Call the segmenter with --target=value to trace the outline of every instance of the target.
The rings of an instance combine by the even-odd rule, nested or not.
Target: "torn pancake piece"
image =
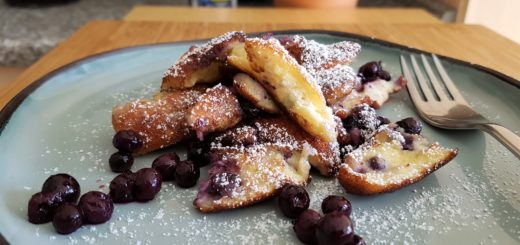
[[[183,89],[192,87],[198,83],[212,83],[217,81],[222,77],[227,55],[233,47],[244,42],[246,35],[240,31],[226,33],[223,35],[212,39],[203,45],[191,47],[186,53],[181,56],[177,62],[164,73],[161,87],[161,91],[172,91],[178,89]]]
[[[297,61],[300,64],[310,71],[327,69],[339,65],[348,65],[358,55],[361,50],[361,45],[355,42],[349,41],[343,41],[330,44],[322,44],[312,40],[308,40],[304,37],[299,35],[295,35],[290,37],[280,37],[280,42]]]
[[[239,73],[234,76],[233,82],[233,86],[238,93],[256,107],[266,112],[273,114],[277,114],[282,113],[272,98],[264,88],[258,82],[248,75],[244,73]]]
[[[312,135],[321,139],[327,142],[332,142],[336,141],[335,121],[331,110],[327,105],[324,97],[314,78],[300,65],[296,61],[278,41],[272,38],[267,40],[255,38],[246,39],[244,46],[245,52],[238,50],[232,51],[228,58],[228,62],[257,80],[289,115],[306,131]]]
[[[218,136],[212,144],[211,151],[212,158],[207,180],[201,183],[197,196],[194,202],[195,207],[202,212],[214,212],[246,206],[274,197],[285,184],[306,185],[309,180],[310,164],[319,168],[322,173],[331,176],[336,173],[338,164],[339,151],[328,143],[316,139],[285,118],[272,118],[270,119],[260,119],[250,124],[234,128]]]
[[[131,130],[138,133],[144,145],[139,148],[136,154],[143,154],[172,145],[185,139],[193,136],[193,132],[186,122],[185,118],[188,111],[198,100],[204,93],[207,87],[203,86],[197,86],[186,90],[178,91],[174,91],[170,93],[165,92],[161,92],[153,96],[152,100],[146,99],[140,99],[115,106],[112,111],[112,124],[115,131],[118,132],[122,130]]]
[[[348,193],[363,195],[374,195],[394,191],[419,181],[452,160],[458,153],[458,149],[451,149],[443,147],[437,143],[431,143],[425,138],[418,134],[412,134],[403,132],[396,124],[388,124],[380,127],[369,140],[358,148],[345,155],[344,162],[341,166],[337,177],[340,183]]]
[[[197,133],[197,137],[202,140],[204,134],[223,131],[236,125],[242,120],[242,111],[239,103],[235,95],[231,91],[230,89],[224,86],[219,83],[213,87],[206,90],[206,91],[189,110],[186,116],[187,125]]]

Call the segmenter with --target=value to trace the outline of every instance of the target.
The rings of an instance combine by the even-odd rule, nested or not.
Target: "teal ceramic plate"
[[[116,150],[112,147],[111,108],[118,103],[145,96],[150,96],[158,90],[163,73],[191,45],[202,41],[172,43],[124,49],[87,58],[55,71],[30,86],[9,103],[0,113],[0,231],[4,239],[12,244],[228,244],[288,244],[297,243],[290,220],[283,218],[273,200],[242,209],[207,215],[197,212],[192,206],[196,188],[181,189],[167,182],[156,199],[148,203],[117,204],[111,221],[101,225],[87,225],[71,235],[57,235],[51,224],[35,225],[28,223],[26,216],[27,203],[31,195],[39,191],[44,180],[51,174],[69,173],[77,178],[83,191],[98,190],[107,192],[108,183],[115,175],[108,167],[107,158]],[[308,189],[311,197],[311,208],[319,210],[321,201],[327,194],[344,194],[352,201],[355,230],[371,244],[514,244],[520,243],[520,161],[490,136],[478,131],[451,131],[438,129],[425,125],[423,135],[446,146],[459,148],[460,153],[452,162],[418,183],[392,193],[368,197],[362,197],[346,194],[336,181],[315,176]],[[517,81],[495,72],[455,60],[443,58],[443,63],[465,97],[478,112],[518,133],[520,129],[520,92]],[[324,43],[352,40],[360,43],[364,49],[353,64],[355,68],[368,61],[382,60],[395,79],[401,72],[398,55],[421,52],[401,46],[350,34],[318,31],[284,33],[300,33],[311,39]],[[405,90],[390,99],[379,112],[394,121],[409,116],[417,116]],[[149,166],[159,152],[136,158],[133,170]],[[174,147],[179,152],[185,157],[183,147]]]

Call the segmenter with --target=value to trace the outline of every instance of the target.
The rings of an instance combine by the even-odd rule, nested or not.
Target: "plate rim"
[[[206,38],[202,39],[195,39],[179,41],[175,41],[138,45],[114,49],[86,56],[56,68],[30,83],[9,100],[0,111],[0,137],[13,114],[28,96],[42,85],[57,75],[69,69],[100,58],[145,48],[166,46],[184,44],[188,44],[196,42],[202,42],[210,40],[212,38]],[[354,38],[366,42],[380,45],[392,48],[397,48],[408,52],[420,54],[434,54],[440,58],[460,65],[475,69],[493,76],[500,80],[520,89],[520,81],[506,74],[485,66],[446,56],[403,45],[398,43],[364,35],[348,32],[330,30],[314,29],[288,29],[284,30],[257,32],[246,32],[246,35],[258,37],[264,34],[269,33],[275,35],[318,34],[338,37],[343,38]],[[10,244],[0,231],[0,245]]]

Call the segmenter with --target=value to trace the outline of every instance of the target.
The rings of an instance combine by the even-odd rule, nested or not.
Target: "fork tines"
[[[436,71],[435,73],[428,59],[423,53],[421,56],[422,69],[414,55],[410,55],[411,65],[412,63],[413,73],[410,69],[406,60],[402,54],[400,58],[404,74],[409,82],[408,84],[411,97],[415,103],[420,103],[421,101],[425,101],[429,102],[457,100],[462,101],[464,100],[456,87],[436,55],[432,54],[432,59],[435,65]],[[423,71],[426,71],[427,77],[425,76]]]

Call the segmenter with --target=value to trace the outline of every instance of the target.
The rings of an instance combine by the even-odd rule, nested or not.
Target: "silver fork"
[[[410,57],[414,73],[410,69],[404,57],[401,55],[400,59],[402,68],[404,75],[408,82],[407,89],[413,102],[415,105],[420,116],[428,123],[434,126],[447,129],[480,129],[492,135],[520,159],[520,137],[506,128],[490,121],[472,109],[460,93],[446,72],[438,58],[432,54],[433,61],[440,77],[435,75],[426,56],[421,54],[421,59],[429,81],[423,74],[413,54]],[[429,87],[428,81],[432,82]]]

